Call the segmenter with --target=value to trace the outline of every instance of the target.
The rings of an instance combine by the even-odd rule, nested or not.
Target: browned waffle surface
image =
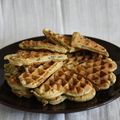
[[[92,89],[94,89],[91,83],[83,77],[74,71],[74,70],[75,69],[71,70],[65,66],[65,67],[63,66],[62,68],[55,72],[52,76],[48,78],[49,79],[38,88],[35,89],[35,92],[41,97],[47,99],[51,99],[59,96],[63,94],[75,97],[80,96],[82,96],[90,92],[91,92]]]
[[[81,50],[81,51],[70,54],[68,54],[68,61],[71,62],[78,63],[78,64],[89,61],[93,61],[96,59],[99,59],[106,58],[106,57],[96,53],[83,50]],[[94,62],[92,62],[92,63],[93,63]]]
[[[50,62],[39,63],[31,65],[27,67],[26,66],[26,71],[19,76],[20,82],[21,82],[23,86],[30,88],[34,88],[39,86],[40,85],[52,74],[57,70],[63,65],[63,64],[62,60],[61,62],[50,61]]]
[[[87,62],[80,64],[77,66],[77,70],[79,71],[79,74],[85,77],[93,84],[95,85],[95,86],[98,90],[107,89],[112,85],[110,84],[114,84],[116,80],[116,78],[113,72],[114,71],[118,68],[117,67],[116,63],[109,58],[102,58],[100,59],[101,58],[93,60],[88,60]]]

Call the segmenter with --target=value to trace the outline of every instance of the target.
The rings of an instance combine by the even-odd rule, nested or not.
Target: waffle
[[[63,53],[67,53],[67,49],[59,45],[57,45],[50,43],[47,41],[46,40],[40,41],[27,40],[22,42],[19,44],[20,49],[21,48],[24,49],[37,50],[42,50],[40,49],[44,50],[48,50],[54,52]]]
[[[116,77],[113,72],[114,71],[118,68],[117,67],[116,63],[109,58],[97,58],[95,59],[89,60],[86,62],[80,63],[82,64],[77,65],[77,70],[79,73],[79,74],[83,76],[88,80],[95,86],[97,90],[102,90],[107,89],[112,85],[115,83],[116,79]]]
[[[34,52],[36,51],[21,51],[23,50],[16,52],[18,53],[6,55],[4,58],[5,60],[9,60],[10,63],[17,66],[28,65],[32,64],[33,63],[43,62],[53,60],[63,60],[67,59],[67,55],[64,54],[54,53],[46,51]]]
[[[116,70],[117,66],[115,62],[109,58],[100,56],[95,53],[89,54],[89,56],[87,56],[85,52],[84,56],[85,54],[87,58],[81,56],[84,54],[82,53],[80,58],[78,59],[75,58],[77,57],[76,55],[68,57],[69,58],[68,62],[62,68],[55,72],[52,76],[48,78],[49,79],[38,88],[35,89],[33,93],[34,93],[36,97],[42,101],[45,101],[52,100],[55,98],[57,98],[62,95],[65,95],[67,99],[78,102],[82,102],[87,101],[91,99],[95,96],[96,92],[95,89],[98,90],[102,90],[107,89],[116,82],[116,77],[113,72],[114,71]],[[50,104],[52,103],[48,102],[46,102]],[[94,54],[93,58],[92,55],[92,54]],[[70,58],[74,57],[71,60]],[[79,54],[78,52],[77,55]],[[79,61],[81,60],[82,62]],[[95,56],[96,54],[96,58]]]
[[[99,53],[100,54],[107,56],[109,56],[108,52],[107,51],[104,47],[89,39],[84,37],[79,33],[78,32],[74,32],[72,36],[72,42],[71,43],[72,47],[81,48],[79,49],[84,49]]]
[[[68,63],[72,62],[74,64],[80,64],[84,62],[86,62],[92,60],[92,61],[96,59],[106,58],[106,57],[96,53],[88,51],[82,50],[81,51],[70,54],[68,54],[68,60],[69,62]]]
[[[69,52],[74,52],[77,50],[75,48],[71,47],[71,37],[66,36],[58,34],[59,33],[54,33],[54,32],[48,29],[43,29],[43,32],[46,37],[53,43],[57,45],[61,45],[67,49],[68,49]]]
[[[67,99],[72,101],[79,102],[83,102],[93,99],[94,95],[95,97],[96,92],[94,88],[90,91],[90,92],[82,96],[72,97],[74,96],[67,96]]]
[[[37,99],[42,98],[47,99],[45,100],[50,99],[50,100],[60,96],[64,94],[65,96],[78,97],[80,98],[78,99],[82,101],[86,100],[85,101],[92,99],[95,95],[95,91],[94,89],[94,93],[90,95],[91,91],[93,91],[94,88],[93,88],[92,84],[83,77],[76,72],[78,71],[73,71],[75,70],[70,68],[72,67],[66,67],[68,66],[67,64],[64,66],[53,74],[53,75],[48,78],[46,82],[42,84],[39,88],[34,89],[34,92],[32,92],[36,95],[37,93]],[[87,94],[88,95],[90,96],[88,98]],[[84,96],[84,98],[83,100],[83,97],[81,96]],[[72,68],[74,66],[73,64]],[[86,95],[85,97],[84,95]]]
[[[18,77],[20,74],[19,68],[16,67],[8,63],[9,64],[5,64],[4,66],[5,70],[5,78],[9,86],[10,86],[13,93],[20,97],[23,97],[30,98],[32,95],[29,90],[30,89],[26,88],[23,86],[22,85],[19,80]]]
[[[35,88],[42,84],[46,79],[58,69],[63,65],[63,61],[59,62],[51,61],[50,62],[38,63],[31,65],[25,68],[26,69],[24,73],[22,73],[19,77],[20,81],[22,84],[24,86],[28,88]]]
[[[60,103],[64,101],[67,97],[65,95],[61,95],[57,97],[51,99],[47,99],[43,98],[40,96],[38,95],[40,94],[36,94],[38,93],[32,90],[30,91],[36,96],[37,100],[43,103],[43,105],[50,104],[55,105]]]
[[[67,97],[64,95],[60,95],[62,96],[56,97],[55,99],[49,100],[48,98],[48,100],[45,104],[45,105],[49,103],[50,104],[55,105],[59,104],[64,101]],[[42,103],[44,103],[44,100],[43,102],[44,99],[42,99]]]

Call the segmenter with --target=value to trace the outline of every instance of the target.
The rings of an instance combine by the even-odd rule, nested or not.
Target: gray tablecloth
[[[42,35],[42,28],[49,28],[61,33],[71,34],[74,31],[78,31],[85,35],[100,38],[113,43],[120,46],[120,0],[0,0],[0,48],[1,48],[11,43],[27,38]],[[17,110],[7,107],[3,105],[0,105],[0,120],[77,120],[75,119],[82,120],[120,120],[120,103],[118,99],[108,104],[103,106],[92,110],[67,114],[54,114],[54,115],[34,113],[25,112]]]

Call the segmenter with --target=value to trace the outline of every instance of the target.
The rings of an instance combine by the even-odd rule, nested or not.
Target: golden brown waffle
[[[117,67],[116,63],[109,58],[96,58],[98,59],[88,60],[88,61],[81,64],[77,65],[77,70],[79,73],[79,74],[83,76],[93,84],[97,89],[98,90],[108,89],[111,85],[115,83],[116,79],[116,77],[113,72],[114,71],[118,68]]]
[[[47,78],[57,70],[63,65],[63,61],[59,62],[51,61],[49,62],[39,63],[31,65],[25,68],[27,70],[19,76],[20,81],[24,87],[33,88],[35,88],[42,84]]]
[[[69,64],[71,62],[75,64],[79,64],[84,62],[88,62],[86,61],[90,60],[88,61],[92,60],[92,61],[96,59],[106,58],[106,57],[96,53],[88,51],[82,50],[81,51],[70,54],[68,54],[68,58]]]
[[[72,44],[71,42],[72,47],[79,48],[80,49],[84,49],[99,53],[100,54],[107,56],[109,56],[108,52],[107,51],[104,47],[89,39],[84,37],[79,33],[78,32],[74,32],[72,36]]]
[[[5,60],[9,60],[10,63],[14,65],[20,66],[25,65],[29,65],[35,63],[48,61],[55,60],[63,60],[67,59],[67,55],[64,54],[54,53],[46,51],[42,52],[44,51],[37,52],[33,51],[21,51],[23,50],[16,52],[18,53],[6,55],[4,58]]]
[[[92,95],[91,93],[91,97],[89,93],[94,89],[91,83],[85,79],[85,78],[80,75],[75,71],[69,67],[68,68],[66,64],[65,66],[64,66],[53,74],[52,76],[48,78],[49,79],[38,88],[35,89],[33,93],[36,95],[37,93],[37,96],[36,97],[41,99],[42,98],[47,99],[51,99],[61,96],[62,94],[73,97],[79,97],[79,101],[81,97],[81,101],[85,100],[86,101],[92,99],[95,95],[95,89]],[[88,97],[87,97],[88,94],[90,96]],[[83,98],[82,96],[84,96],[84,99]],[[84,95],[85,95],[87,96],[85,97]]]
[[[52,42],[57,45],[61,45],[67,49],[70,51],[68,52],[74,52],[77,50],[75,48],[71,47],[71,37],[66,36],[62,35],[59,34],[52,31],[48,29],[43,29],[43,32],[46,37]]]
[[[62,46],[53,44],[48,42],[48,41],[45,40],[41,41],[40,41],[27,40],[22,42],[19,44],[20,49],[21,48],[24,49],[37,50],[42,50],[40,49],[44,50],[48,50],[53,52],[66,53],[67,53],[67,49]]]
[[[5,78],[8,84],[11,88],[13,93],[20,97],[23,97],[30,98],[32,95],[29,90],[30,89],[26,88],[23,86],[22,85],[19,80],[18,77],[21,73],[19,70],[20,68],[14,66],[8,63],[9,64],[5,64],[4,66],[5,70]]]

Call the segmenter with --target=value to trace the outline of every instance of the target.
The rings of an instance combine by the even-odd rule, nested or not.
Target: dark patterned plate
[[[117,79],[116,83],[109,89],[104,91],[97,92],[95,98],[90,101],[82,103],[71,102],[71,101],[66,100],[62,103],[58,105],[52,106],[53,105],[48,105],[44,106],[33,97],[34,98],[28,99],[24,98],[20,98],[13,94],[10,89],[8,85],[6,83],[4,79],[4,73],[3,69],[4,61],[3,59],[6,54],[12,53],[16,52],[19,48],[18,47],[19,42],[15,43],[12,44],[0,50],[0,103],[8,106],[14,108],[21,110],[33,112],[46,113],[61,113],[74,112],[86,110],[101,106],[114,100],[120,96],[120,67],[119,69],[120,61],[120,52],[119,54],[120,48],[108,42],[95,38],[90,38],[93,40],[104,46],[108,51],[112,59],[115,60],[118,65],[118,68],[115,72]],[[31,38],[29,39],[36,40],[40,40],[44,39],[43,35],[42,37]]]

